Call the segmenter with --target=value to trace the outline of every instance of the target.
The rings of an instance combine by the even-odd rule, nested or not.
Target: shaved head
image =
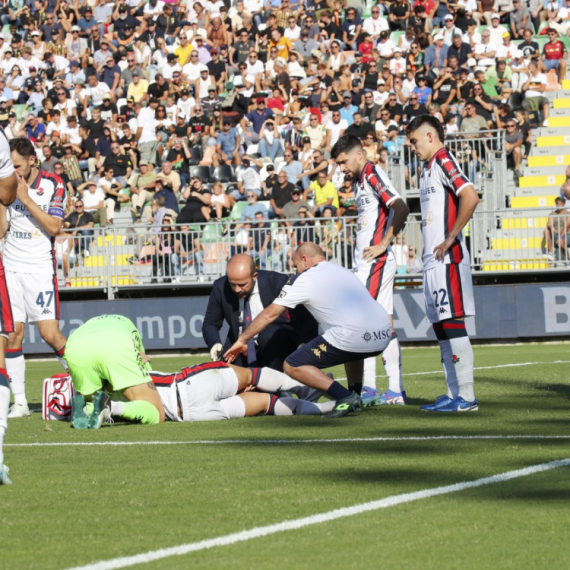
[[[327,260],[323,251],[317,244],[310,242],[305,242],[297,248],[293,256],[293,262],[297,270],[298,274],[321,262]]]
[[[248,297],[252,292],[256,282],[257,272],[253,259],[249,255],[243,254],[236,254],[229,260],[227,268],[227,278],[232,289],[239,297],[244,298]]]

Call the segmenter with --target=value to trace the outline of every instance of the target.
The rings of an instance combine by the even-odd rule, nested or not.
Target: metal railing
[[[328,260],[351,269],[355,242],[356,218],[342,217],[267,222],[262,228],[238,222],[209,223],[198,226],[174,226],[154,232],[149,228],[138,228],[136,232],[131,227],[109,226],[104,229],[94,228],[86,234],[62,233],[56,240],[56,254],[60,287],[106,290],[108,298],[113,298],[119,289],[170,286],[174,283],[192,286],[208,283],[225,274],[228,258],[237,253],[246,253],[252,256],[260,268],[293,273],[291,255],[297,245],[305,241],[315,241],[321,245]],[[548,271],[566,269],[568,264],[565,240],[556,238],[549,242],[546,233],[549,216],[560,238],[568,216],[552,216],[552,210],[477,210],[465,231],[473,272]],[[419,214],[411,214],[403,231],[393,245],[397,261],[399,282],[416,286],[422,265],[411,261],[408,248],[412,247],[420,260],[423,247]]]
[[[460,166],[468,178],[472,181],[477,192],[484,195],[489,200],[488,209],[501,209],[505,207],[506,187],[506,161],[504,155],[504,130],[490,130],[473,133],[462,133],[446,136],[445,145],[457,159]],[[415,198],[419,197],[419,179],[423,164],[412,151],[406,139],[401,137],[396,154],[389,157],[388,173],[393,183],[404,199]]]

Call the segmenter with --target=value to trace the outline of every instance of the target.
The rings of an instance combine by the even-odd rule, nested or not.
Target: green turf
[[[69,424],[41,421],[39,412],[28,419],[10,420],[6,444],[29,443],[132,441],[254,440],[258,443],[229,444],[67,447],[5,447],[5,462],[12,468],[13,487],[0,487],[0,569],[58,569],[188,543],[382,498],[488,476],[570,456],[570,439],[460,440],[430,440],[273,444],[262,440],[282,440],[459,435],[570,435],[568,363],[552,363],[557,360],[570,361],[570,344],[475,348],[476,366],[485,367],[537,361],[537,365],[476,370],[476,388],[481,407],[477,414],[443,415],[422,413],[417,408],[444,391],[439,354],[436,348],[404,350],[403,365],[410,406],[367,409],[361,415],[334,421],[315,417],[264,417],[224,422],[151,426],[117,425],[92,432],[71,430]],[[301,529],[136,566],[156,569],[217,568],[556,568],[569,566],[568,531],[570,524],[568,467],[503,483],[409,503]],[[28,363],[28,393],[33,404],[39,407],[41,379],[58,370],[57,364]],[[158,369],[170,371],[198,360],[194,358],[159,358],[153,364]],[[412,375],[427,370],[433,374]]]

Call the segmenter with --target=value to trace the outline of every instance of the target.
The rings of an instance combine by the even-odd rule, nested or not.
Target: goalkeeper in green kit
[[[110,422],[111,415],[145,424],[157,424],[165,421],[165,412],[158,393],[149,374],[151,368],[145,353],[140,334],[133,322],[127,318],[119,315],[104,315],[89,320],[70,335],[65,350],[65,356],[77,395],[73,400],[72,411],[72,423],[75,428],[98,429],[103,422]]]

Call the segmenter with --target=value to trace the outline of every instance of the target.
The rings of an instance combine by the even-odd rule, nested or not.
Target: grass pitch
[[[445,390],[438,349],[412,349],[403,351],[404,381],[411,405],[403,407],[378,407],[337,421],[315,417],[262,417],[224,422],[146,426],[119,424],[96,431],[73,431],[67,423],[43,422],[38,412],[29,419],[10,419],[4,457],[15,485],[0,488],[0,569],[64,569],[199,541],[397,495],[476,479],[555,460],[570,458],[570,438],[549,439],[541,436],[570,436],[569,344],[476,348],[476,391],[481,406],[477,413],[440,415],[421,412],[417,408]],[[228,568],[558,568],[570,566],[570,500],[569,469],[565,467],[509,481],[421,500],[227,546],[221,546],[129,567],[145,569]],[[33,407],[40,408],[42,379],[61,370],[56,363],[28,363],[28,395]],[[203,358],[155,358],[153,366],[171,372]],[[132,442],[136,445],[47,446],[65,442]],[[528,439],[469,439],[473,436],[509,436],[531,435]],[[357,441],[353,438],[399,438],[392,441]],[[427,439],[439,436],[462,436],[468,439]],[[140,445],[144,441],[184,443]],[[187,443],[228,440],[238,443]],[[317,439],[312,443],[281,443]]]

